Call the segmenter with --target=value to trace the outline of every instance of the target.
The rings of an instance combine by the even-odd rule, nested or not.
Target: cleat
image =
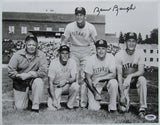
[[[141,118],[145,118],[145,114],[146,114],[145,110],[140,110],[139,113],[139,117]]]

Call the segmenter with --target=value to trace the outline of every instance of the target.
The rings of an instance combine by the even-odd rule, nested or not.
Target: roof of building
[[[64,32],[52,31],[34,31],[30,30],[29,32],[36,36],[53,36],[57,38],[60,38],[61,36]]]
[[[72,22],[74,19],[74,14],[66,14],[44,13],[34,13],[18,12],[2,12],[2,20],[5,21],[23,21],[28,22],[26,21],[44,22],[42,21],[47,22],[52,22],[65,23]],[[105,16],[103,15],[96,16],[94,15],[87,15],[87,21],[89,21],[91,23],[105,24]]]

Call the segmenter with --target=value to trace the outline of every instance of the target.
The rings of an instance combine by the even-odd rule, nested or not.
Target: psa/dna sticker
[[[152,121],[156,119],[156,116],[152,114],[149,114],[145,116],[145,119],[149,121]]]

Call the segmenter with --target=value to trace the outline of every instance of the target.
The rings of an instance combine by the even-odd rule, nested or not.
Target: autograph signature
[[[112,6],[114,7],[107,8],[103,8],[95,7],[93,13],[97,13],[97,16],[100,15],[101,12],[107,12],[111,11],[116,13],[116,17],[119,13],[119,11],[126,11],[127,13],[132,10],[135,10],[136,9],[136,5],[135,7],[132,3],[130,6],[126,7],[120,7],[117,5]]]

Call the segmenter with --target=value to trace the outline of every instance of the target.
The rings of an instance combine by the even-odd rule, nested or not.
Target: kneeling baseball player
[[[67,106],[70,110],[71,109],[78,106],[80,104],[76,104],[76,98],[79,92],[79,85],[77,81],[77,69],[75,61],[69,58],[69,56],[70,50],[68,46],[64,45],[61,45],[59,49],[59,58],[56,59],[52,61],[49,67],[49,73],[48,71],[49,81],[49,90],[48,105],[48,109],[51,110],[56,110],[61,108],[60,102],[61,100],[61,96],[63,92],[69,91],[69,97],[68,99]]]
[[[44,78],[46,77],[47,71],[47,60],[45,55],[42,51],[38,50],[38,42],[37,37],[32,35],[28,35],[25,40],[25,49],[20,50],[15,53],[12,57],[8,65],[8,71],[9,77],[13,79],[13,83],[14,103],[14,107],[19,110],[24,109],[26,109],[30,107],[30,103],[31,105],[32,103],[31,110],[38,113],[39,111],[41,100],[43,94],[44,84]]]
[[[144,70],[144,52],[141,50],[137,50],[136,47],[137,41],[137,37],[136,33],[133,33],[129,32],[128,34],[127,32],[125,39],[126,45],[126,49],[124,50],[122,50],[116,54],[116,58],[117,72],[119,85],[120,91],[120,108],[121,106],[125,107],[121,110],[124,112],[129,110],[129,91],[130,87],[137,87],[137,91],[139,96],[140,103],[139,112],[140,117],[144,117],[145,113],[145,109],[147,108],[146,97],[147,99],[147,83],[145,77],[143,76]],[[122,110],[125,109],[127,110]]]
[[[109,98],[110,96],[108,110],[110,112],[115,112],[117,109],[116,103],[118,90],[118,83],[116,79],[115,80],[116,72],[115,59],[113,55],[108,53],[107,52],[107,41],[103,40],[99,40],[95,43],[96,49],[96,55],[91,56],[88,60],[85,69],[85,80],[88,86],[88,100],[89,102],[88,109],[93,110],[99,110],[100,108],[101,93],[102,89],[105,87],[107,87],[109,94]]]

